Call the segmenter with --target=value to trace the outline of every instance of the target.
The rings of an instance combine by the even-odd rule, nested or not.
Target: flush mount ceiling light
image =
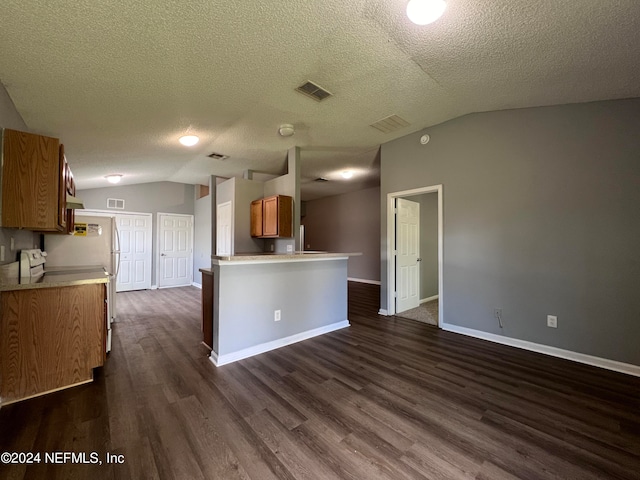
[[[349,170],[348,170],[341,172],[341,176],[346,179],[349,179],[353,177],[353,171]]]
[[[198,137],[194,135],[187,135],[179,138],[179,141],[182,145],[187,146],[192,146],[196,145],[199,141],[199,137]]]
[[[116,184],[120,182],[123,176],[122,174],[111,174],[113,175],[109,175],[105,176],[105,177],[109,183]]]
[[[442,16],[446,8],[446,4],[444,0],[410,0],[406,8],[407,15],[412,22],[418,25],[424,25],[432,23]]]
[[[278,132],[281,136],[285,137],[289,137],[293,135],[294,135],[295,131],[294,126],[291,124],[284,124],[279,127]]]

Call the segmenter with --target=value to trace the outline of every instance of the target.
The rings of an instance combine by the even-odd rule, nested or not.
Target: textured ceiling
[[[187,183],[206,183],[208,175],[239,176],[245,168],[270,173],[283,173],[287,148],[301,146],[303,198],[309,199],[377,184],[379,175],[378,145],[393,139],[470,112],[640,96],[640,1],[550,0],[449,0],[444,16],[435,24],[419,27],[410,23],[404,13],[406,0],[205,1],[133,0],[128,1],[62,0],[40,1],[4,0],[0,20],[0,78],[30,130],[62,138],[80,189],[106,186],[105,174],[124,173],[123,184],[168,180]],[[331,91],[332,97],[319,103],[293,90],[308,79]],[[369,125],[394,113],[408,121],[409,125],[386,135]],[[202,141],[191,149],[179,145],[176,138],[186,133],[198,134]],[[295,124],[295,136],[280,138],[276,131],[281,123]],[[349,181],[338,178],[340,170],[354,168],[356,177]],[[231,156],[227,161],[213,160],[206,157],[211,151]],[[312,180],[321,176],[332,181],[321,184]]]

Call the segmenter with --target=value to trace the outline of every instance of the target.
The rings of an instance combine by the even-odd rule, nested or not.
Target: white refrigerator
[[[109,276],[109,282],[107,288],[108,329],[107,352],[111,350],[111,324],[116,318],[116,278],[119,270],[120,252],[120,241],[119,234],[116,224],[115,216],[95,216],[83,215],[77,210],[74,222],[76,235],[44,234],[44,246],[47,253],[45,269],[45,273],[54,274],[58,272],[81,272],[106,271]]]

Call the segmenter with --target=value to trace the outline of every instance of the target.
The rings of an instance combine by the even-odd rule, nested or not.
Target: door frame
[[[428,193],[437,193],[438,201],[438,290],[439,299],[438,320],[438,328],[443,324],[443,238],[444,234],[443,225],[443,185],[440,184],[431,186],[402,191],[387,193],[387,232],[386,236],[387,244],[387,256],[386,260],[387,268],[387,315],[395,315],[396,309],[396,295],[395,277],[396,261],[394,252],[396,251],[396,227],[395,200],[398,198],[416,196]]]
[[[157,222],[156,233],[155,257],[156,265],[156,288],[173,288],[173,286],[169,287],[160,285],[160,237],[161,229],[160,216],[163,215],[190,217],[191,221],[190,250],[189,264],[191,265],[190,283],[193,287],[194,271],[194,251],[193,253],[194,245],[194,214],[183,214],[164,212],[156,212],[156,224]],[[181,287],[186,285],[176,286]]]

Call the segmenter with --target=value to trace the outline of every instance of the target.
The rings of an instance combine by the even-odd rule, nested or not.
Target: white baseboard
[[[151,285],[151,290],[157,290],[158,288],[158,286],[156,285]]]
[[[349,281],[361,283],[377,285],[381,285],[381,281],[372,280],[356,278],[348,277],[347,280]]]
[[[379,309],[379,310],[378,314],[380,315],[387,316],[389,315],[387,310],[385,309]]]
[[[220,355],[213,351],[211,352],[210,361],[217,367],[247,358],[279,348],[327,333],[350,326],[349,320],[345,320],[328,325],[296,334],[287,337],[257,345],[231,353]]]
[[[444,330],[469,336],[497,343],[540,353],[602,368],[639,377],[640,377],[640,366],[621,362],[562,349],[554,347],[535,343],[494,334],[451,324],[442,323],[440,327]]]
[[[202,285],[200,283],[192,282],[192,284],[191,285],[197,288],[202,289]]]
[[[420,304],[426,303],[437,299],[439,298],[439,295],[436,295],[423,299],[420,300]]]

